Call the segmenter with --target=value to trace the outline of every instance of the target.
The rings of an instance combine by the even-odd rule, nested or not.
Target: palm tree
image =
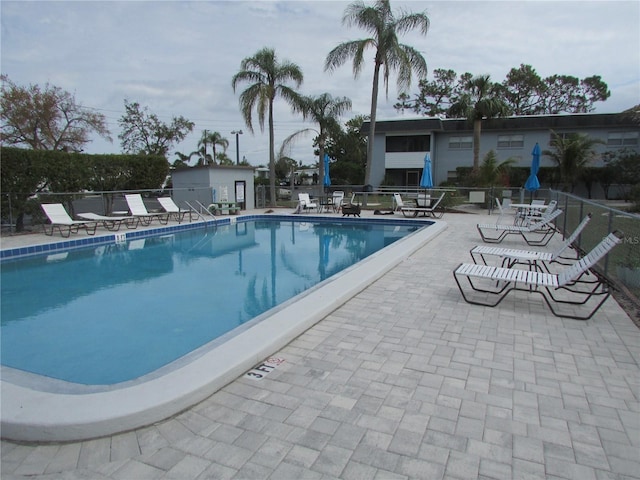
[[[550,157],[558,167],[558,172],[564,191],[572,191],[580,176],[591,161],[595,159],[597,154],[594,149],[594,145],[606,143],[600,139],[592,138],[586,134],[574,133],[565,136],[559,135],[552,131],[551,146],[554,150],[543,150],[543,155]]]
[[[216,145],[220,146],[226,151],[229,145],[229,141],[225,138],[218,132],[211,132],[204,130],[201,138],[198,142],[197,147],[204,147],[204,156],[209,164],[209,158],[206,153],[207,144],[211,144],[213,148],[213,153],[211,157],[213,164],[217,163],[216,162]]]
[[[500,85],[492,82],[489,75],[481,75],[469,79],[464,86],[464,92],[453,103],[449,109],[448,115],[467,119],[473,121],[473,168],[476,172],[479,167],[481,128],[482,120],[498,116],[502,116],[508,114],[508,108],[506,104],[500,97]]]
[[[213,164],[213,159],[211,155],[206,152],[206,148],[203,144],[199,149],[190,153],[190,157],[195,155],[196,159],[196,166],[200,166]]]
[[[194,154],[193,152],[188,155],[182,153],[176,150],[175,154],[178,158],[174,161],[173,166],[173,167],[177,169],[180,168],[188,168],[191,158]]]
[[[324,158],[325,146],[329,133],[330,129],[338,124],[338,117],[351,109],[352,103],[350,99],[346,97],[340,97],[334,98],[328,93],[324,93],[316,97],[310,96],[301,97],[301,103],[294,108],[302,113],[305,119],[309,119],[317,123],[319,127],[319,131],[314,129],[306,129],[296,132],[287,138],[283,144],[283,146],[300,134],[306,133],[310,131],[315,131],[318,135],[316,139],[319,151],[319,178],[324,179]]]
[[[499,163],[497,155],[494,150],[490,150],[484,157],[479,170],[479,179],[482,186],[487,186],[492,187],[501,183],[507,174],[510,168],[516,163],[516,159],[511,157]]]
[[[285,84],[291,80],[298,88],[303,80],[303,75],[299,66],[286,60],[279,62],[273,49],[263,48],[253,56],[242,60],[240,70],[232,79],[232,86],[235,92],[238,85],[243,82],[251,83],[240,95],[239,101],[242,114],[249,130],[253,133],[252,113],[255,107],[257,111],[259,124],[262,132],[264,128],[265,115],[268,115],[269,141],[270,201],[271,206],[275,206],[276,199],[275,176],[275,151],[273,106],[276,96],[280,96],[292,106],[299,105],[300,95]]]
[[[430,21],[425,13],[402,13],[397,19],[391,10],[389,0],[377,0],[373,6],[367,6],[361,1],[356,1],[347,7],[343,16],[343,24],[350,26],[354,24],[371,33],[373,37],[341,43],[328,54],[325,63],[325,70],[334,70],[344,64],[349,58],[353,58],[353,74],[356,79],[363,68],[365,50],[369,47],[375,48],[375,53],[369,133],[367,145],[367,160],[365,174],[365,184],[370,184],[380,71],[383,70],[383,79],[388,97],[388,82],[391,71],[398,71],[397,82],[399,90],[404,91],[410,88],[413,70],[421,77],[426,76],[427,68],[425,59],[416,49],[398,42],[398,35],[419,27],[421,34],[426,35]]]

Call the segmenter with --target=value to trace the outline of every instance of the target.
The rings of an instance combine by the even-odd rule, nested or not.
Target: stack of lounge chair
[[[447,192],[443,192],[438,199],[433,202],[430,206],[418,206],[416,201],[414,206],[406,204],[399,193],[394,193],[395,210],[401,211],[405,217],[417,217],[420,213],[424,216],[431,216],[435,218],[442,218],[445,212],[442,202]]]

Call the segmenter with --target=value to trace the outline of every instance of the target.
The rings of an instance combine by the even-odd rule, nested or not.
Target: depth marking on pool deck
[[[285,359],[276,357],[271,357],[266,360],[252,368],[252,369],[245,374],[245,376],[251,379],[256,380],[261,380],[265,376],[270,373],[279,365],[285,362]]]

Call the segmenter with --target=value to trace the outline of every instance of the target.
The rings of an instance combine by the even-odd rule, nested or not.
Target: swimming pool
[[[443,224],[414,232],[400,240],[403,228],[415,229],[425,223],[393,222],[368,222],[353,220],[331,223],[323,219],[315,226],[310,219],[304,222],[287,217],[275,226],[260,218],[255,223],[240,221],[203,232],[188,232],[185,236],[172,233],[139,239],[134,243],[105,245],[86,251],[57,252],[44,257],[27,260],[41,268],[80,261],[86,271],[97,270],[96,264],[108,263],[110,250],[126,264],[135,255],[144,255],[144,268],[132,278],[127,290],[165,292],[163,296],[182,306],[181,318],[189,317],[197,294],[214,305],[225,303],[212,301],[211,292],[218,289],[226,300],[229,290],[242,290],[243,315],[236,310],[231,314],[242,328],[222,333],[222,340],[205,341],[201,346],[189,344],[180,358],[174,361],[163,360],[136,380],[117,378],[120,383],[99,387],[80,387],[74,383],[43,380],[40,376],[21,375],[12,369],[3,367],[3,434],[9,438],[29,440],[66,440],[95,437],[151,423],[175,413],[201,400],[283,346],[411,253],[443,228]],[[123,288],[117,279],[130,276],[113,267],[104,269],[108,283],[98,287],[86,279],[77,290],[68,291],[60,303],[84,302],[94,294],[115,298],[113,288]],[[175,325],[166,325],[154,315],[145,315],[151,324],[143,324],[142,331],[161,327],[175,336],[181,336]],[[338,223],[349,229],[366,226],[365,232],[378,230],[379,234],[350,237],[338,232]],[[256,244],[264,244],[269,252],[266,275],[258,277],[254,268],[265,255]],[[135,318],[145,317],[135,298],[110,305],[122,303]],[[216,257],[227,262],[225,274],[213,274],[208,267]],[[370,254],[355,267],[346,266],[345,258],[357,254]],[[288,300],[277,298],[285,285],[298,294]],[[196,284],[187,283],[188,288],[180,289],[187,273],[196,273]],[[47,416],[42,417],[42,398],[48,401]],[[166,278],[169,270],[180,274],[169,282]],[[373,254],[372,244],[382,247],[394,244]],[[39,300],[28,308],[41,311]],[[97,312],[94,299],[86,304]],[[214,245],[225,244],[223,249],[211,249]],[[320,285],[304,290],[316,280]],[[255,320],[241,317],[256,314]],[[48,280],[40,274],[41,285]],[[240,280],[246,282],[242,288],[237,287]],[[163,290],[157,282],[166,282]],[[289,243],[280,242],[286,236]]]
[[[108,385],[135,380],[156,370],[246,324],[266,312],[423,226],[410,223],[306,222],[270,219],[241,222],[206,230],[201,229],[46,255],[5,263],[1,273],[2,319],[1,359],[3,365],[69,382],[90,385]]]

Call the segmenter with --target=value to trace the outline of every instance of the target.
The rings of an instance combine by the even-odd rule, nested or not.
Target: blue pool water
[[[1,263],[1,364],[17,369],[71,382],[90,385],[109,385],[138,378],[162,367],[227,333],[421,227],[424,223],[404,221],[371,223],[356,221],[310,223],[297,220],[254,220],[228,225],[145,238],[123,243],[60,252]]]

